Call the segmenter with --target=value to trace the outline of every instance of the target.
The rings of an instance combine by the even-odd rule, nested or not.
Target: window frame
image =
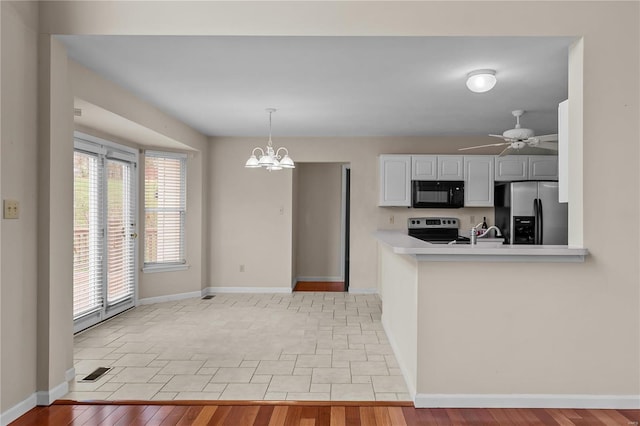
[[[142,272],[149,273],[185,270],[191,266],[187,263],[186,235],[187,197],[187,163],[188,155],[185,153],[155,150],[144,150],[144,166],[146,175],[146,161],[147,157],[174,159],[180,160],[181,164],[180,180],[181,192],[180,196],[182,205],[179,211],[181,219],[180,230],[180,237],[181,245],[180,249],[182,260],[177,262],[146,262],[147,247],[146,242],[146,229],[147,225],[146,220],[148,210],[146,203],[146,176],[143,176],[144,187],[142,192],[143,208],[144,215],[143,222],[144,230],[143,237],[145,240],[142,245],[143,249],[142,261],[143,265]]]

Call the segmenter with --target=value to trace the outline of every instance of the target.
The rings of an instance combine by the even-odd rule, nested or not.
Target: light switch
[[[10,200],[6,199],[8,200],[4,200],[4,219],[18,219],[19,217],[19,202],[16,200]]]

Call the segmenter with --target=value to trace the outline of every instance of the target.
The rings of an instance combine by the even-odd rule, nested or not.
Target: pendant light
[[[287,148],[283,147],[280,147],[276,150],[274,150],[272,142],[272,114],[277,110],[274,108],[267,108],[266,110],[269,114],[269,139],[265,150],[259,147],[254,148],[251,155],[245,164],[245,168],[259,168],[263,167],[270,171],[281,170],[284,168],[291,169],[296,167],[293,161],[289,156]],[[284,151],[284,156],[279,155],[281,151]],[[256,151],[260,152],[259,156],[256,156]]]

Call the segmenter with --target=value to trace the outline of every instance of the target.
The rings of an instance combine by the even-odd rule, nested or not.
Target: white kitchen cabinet
[[[507,181],[528,180],[528,171],[529,165],[528,160],[528,156],[514,155],[508,155],[510,156],[499,157],[495,157],[495,181]]]
[[[538,155],[536,156],[528,156],[528,180],[558,180],[558,157],[554,155]]]
[[[484,155],[476,155],[474,156],[464,156],[465,189],[464,202],[465,207],[493,207],[494,203],[494,156]]]
[[[459,181],[464,180],[464,173],[463,156],[453,155],[442,155],[437,157],[437,180],[448,181]]]
[[[412,161],[412,171],[411,176],[412,180],[438,180],[438,168],[437,163],[438,157],[434,155],[411,155]]]
[[[379,206],[403,206],[407,207],[411,205],[411,167],[412,163],[410,155],[381,155],[379,158]]]

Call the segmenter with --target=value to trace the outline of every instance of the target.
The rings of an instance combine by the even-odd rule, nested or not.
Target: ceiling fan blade
[[[546,135],[542,135],[533,137],[535,138],[540,142],[553,142],[553,141],[557,142],[558,140],[558,134],[550,134]]]
[[[502,157],[511,154],[512,149],[510,146],[506,148],[498,155],[498,157]]]
[[[538,148],[555,151],[558,151],[558,144],[553,142],[543,141],[544,142],[540,142],[534,147]]]
[[[462,148],[457,149],[460,151],[475,149],[489,147],[501,146],[511,144],[508,142],[503,142],[501,143],[489,144],[477,146]]]
[[[505,139],[504,136],[495,134],[490,134],[487,136],[500,138],[502,139]]]

